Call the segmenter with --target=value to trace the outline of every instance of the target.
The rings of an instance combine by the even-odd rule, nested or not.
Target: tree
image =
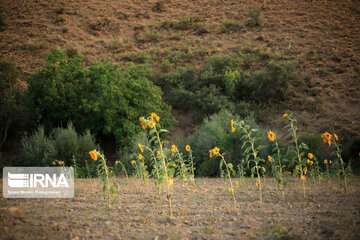
[[[170,107],[162,102],[162,90],[147,79],[152,75],[153,70],[146,65],[135,65],[131,63],[125,68],[108,61],[101,63],[92,63],[90,67],[83,67],[81,63],[83,58],[79,54],[69,58],[63,51],[53,50],[48,57],[46,66],[28,79],[28,97],[39,122],[49,129],[59,126],[71,121],[78,130],[90,129],[92,133],[110,135],[114,136],[118,147],[123,147],[129,144],[133,135],[141,130],[138,120],[139,116],[155,112],[162,115],[165,124],[170,125],[173,121],[170,114]]]
[[[14,121],[15,121],[22,117],[23,108],[22,99],[23,95],[20,87],[17,81],[18,73],[15,63],[8,61],[0,61],[0,91],[1,95],[0,100],[0,152],[3,146],[7,139],[9,130]]]

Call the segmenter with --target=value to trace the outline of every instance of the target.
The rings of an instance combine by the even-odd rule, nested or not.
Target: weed
[[[260,22],[261,11],[258,9],[251,9],[247,14],[246,16],[250,19],[246,22],[246,26],[251,27],[260,26],[261,23]]]
[[[239,31],[243,28],[242,27],[237,21],[231,20],[227,20],[223,22],[222,22],[220,30],[221,33],[237,32]]]

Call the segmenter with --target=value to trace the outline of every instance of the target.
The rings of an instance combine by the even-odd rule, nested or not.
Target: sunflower
[[[186,145],[185,149],[187,150],[185,151],[190,151],[190,146],[188,145]]]
[[[155,124],[153,121],[149,121],[148,124],[148,125],[151,129],[154,128]]]
[[[268,155],[268,159],[271,163],[272,161],[272,159],[270,155]]]
[[[142,155],[140,154],[139,153],[138,157],[141,161],[142,158]]]
[[[282,117],[285,118],[289,115],[286,113],[285,114],[284,113]]]
[[[308,158],[311,159],[313,158],[313,154],[312,153],[308,153]]]
[[[174,145],[173,144],[171,148],[172,156],[174,156],[174,154],[176,151],[176,146]]]
[[[97,153],[95,149],[94,150],[89,152],[89,154],[94,161],[97,161]]]
[[[275,135],[271,130],[267,132],[268,136],[268,139],[271,141],[275,141]]]
[[[232,132],[235,132],[236,130],[234,126],[234,121],[232,118],[231,123]]]
[[[215,147],[213,150],[214,155],[218,155],[220,150],[219,148]]]
[[[324,161],[324,164],[327,164],[328,162],[328,160],[326,158]]]

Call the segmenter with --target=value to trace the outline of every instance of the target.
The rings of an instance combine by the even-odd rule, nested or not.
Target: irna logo
[[[52,187],[56,188],[63,187],[69,187],[69,185],[64,174],[60,174],[59,178],[58,176],[57,178],[57,174],[52,174],[52,176],[49,174],[13,174],[9,172],[8,173],[8,186],[12,188],[29,188],[27,187],[33,188],[40,187],[45,188]]]
[[[3,167],[3,197],[6,198],[72,198],[74,195],[74,169],[71,167]]]

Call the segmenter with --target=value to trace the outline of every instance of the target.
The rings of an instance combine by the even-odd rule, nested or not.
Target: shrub
[[[49,139],[46,135],[43,127],[39,127],[34,133],[30,135],[26,135],[21,139],[21,143],[23,148],[16,161],[15,165],[26,166],[51,166],[52,162],[56,160],[57,156],[57,152],[55,148],[54,141],[53,139]]]
[[[139,142],[142,146],[151,146],[151,145],[145,132],[140,132],[140,133],[133,137],[131,144],[125,149],[118,149],[117,156],[117,160],[121,162],[124,166],[125,167],[128,174],[131,175],[136,173],[134,166],[131,163],[132,160],[137,158],[137,155],[141,153],[143,155],[144,163],[147,169],[152,169],[151,160],[151,155],[148,150],[144,149],[144,152],[141,152],[138,146]],[[115,166],[116,174],[118,175],[122,175],[123,170],[121,164],[119,164]]]
[[[194,92],[193,100],[192,98],[191,103],[193,108],[196,113],[194,116],[195,121],[200,122],[205,116],[209,116],[220,111],[222,109],[227,109],[234,110],[234,104],[230,101],[228,97],[221,94],[221,90],[215,85],[211,84],[210,86],[201,88],[201,89]]]
[[[95,143],[95,139],[91,134],[89,130],[85,131],[85,133],[81,135],[76,132],[72,124],[70,122],[66,128],[57,128],[52,130],[50,134],[46,135],[43,127],[39,127],[33,134],[24,136],[21,141],[23,148],[16,161],[16,165],[29,166],[50,166],[62,160],[66,166],[72,166],[78,170],[78,176],[82,177],[89,176],[96,176],[96,169],[94,163],[88,154],[90,150],[96,149],[100,149],[99,145]]]
[[[184,17],[179,21],[172,25],[174,26],[171,26],[175,29],[182,30],[188,30],[194,28],[200,21],[201,23],[202,18],[201,16],[195,15],[193,16],[188,16]]]
[[[268,64],[267,69],[270,71],[262,72],[258,72],[251,75],[251,81],[249,82],[247,87],[249,88],[247,92],[251,94],[243,96],[261,102],[274,101],[276,102],[285,100],[289,97],[294,84],[295,83],[299,82],[297,73],[295,70],[295,63],[274,63],[272,62]]]
[[[8,132],[12,124],[16,121],[23,117],[23,112],[24,108],[23,103],[23,95],[21,90],[17,82],[18,72],[15,63],[10,61],[0,61],[0,90],[1,94],[0,101],[0,152],[7,139]]]
[[[247,14],[246,16],[250,18],[249,19],[246,24],[246,26],[251,27],[260,26],[261,22],[260,21],[261,11],[258,9],[251,9]]]
[[[144,32],[138,33],[135,36],[136,41],[143,43],[148,42],[154,42],[158,41],[161,37],[161,35],[159,33],[151,31],[150,31],[143,33]]]
[[[242,27],[237,21],[231,20],[227,20],[223,22],[222,22],[220,31],[221,33],[236,32],[240,31],[242,28]]]
[[[226,156],[228,163],[232,163],[235,167],[239,164],[243,156],[243,152],[241,149],[242,143],[240,130],[232,134],[230,122],[233,119],[238,121],[238,117],[233,115],[227,110],[223,110],[216,114],[215,114],[204,120],[204,122],[196,128],[194,132],[187,141],[191,147],[193,151],[195,162],[197,167],[196,174],[202,176],[219,176],[219,162],[209,158],[209,149],[213,149],[215,146],[219,147],[222,152],[226,152]],[[258,128],[257,124],[250,117],[245,121],[253,128]],[[265,131],[258,131],[259,136],[263,139],[265,139]],[[260,156],[266,156],[268,150],[266,149],[260,152]],[[264,140],[258,144],[267,146],[270,144]]]
[[[28,79],[29,85],[27,95],[30,106],[40,123],[44,125],[46,130],[63,125],[70,121],[74,123],[75,128],[81,131],[88,129],[96,135],[106,134],[115,137],[117,145],[124,147],[131,142],[131,137],[140,131],[137,118],[144,113],[150,113],[154,111],[161,113],[165,125],[170,126],[174,121],[170,114],[170,107],[161,101],[162,91],[147,79],[152,76],[153,70],[146,65],[139,65],[129,64],[126,69],[108,61],[101,63],[92,63],[90,67],[86,68],[81,65],[82,56],[78,55],[70,58],[63,52],[54,49],[48,57],[46,66]]]
[[[195,77],[196,77],[194,69],[191,67],[178,67],[174,72],[166,74],[164,74],[160,77],[158,81],[158,85],[161,86],[164,91],[167,91],[174,88],[179,88],[181,87],[186,89],[190,89],[193,85],[195,81]]]
[[[305,143],[309,148],[311,152],[320,154],[322,151],[322,143],[321,134],[317,133],[304,133],[299,136],[299,142],[301,143]]]
[[[209,58],[208,64],[203,67],[199,75],[199,81],[198,83],[199,87],[206,86],[210,86],[208,85],[213,84],[220,87],[222,90],[225,89],[225,80],[224,76],[227,71],[230,71],[235,70],[239,67],[239,63],[236,59],[229,55],[219,55],[213,56]]]
[[[194,98],[194,96],[193,92],[187,90],[182,87],[178,87],[180,88],[175,88],[170,90],[167,95],[166,99],[168,103],[172,105],[173,107],[178,109],[182,109],[186,111],[190,109],[192,107],[191,104]]]

